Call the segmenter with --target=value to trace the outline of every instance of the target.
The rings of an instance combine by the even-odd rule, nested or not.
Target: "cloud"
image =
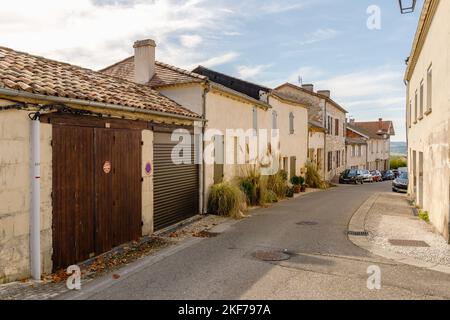
[[[197,64],[207,67],[213,67],[225,64],[234,60],[239,56],[239,53],[235,52],[230,52],[223,54],[206,60]]]
[[[275,14],[282,13],[288,11],[298,10],[303,8],[305,6],[304,3],[294,3],[288,4],[284,3],[280,3],[280,1],[273,1],[275,2],[270,2],[265,4],[261,6],[261,11],[267,14]]]
[[[325,28],[327,29],[318,29],[315,31],[311,33],[305,35],[304,40],[300,41],[299,45],[307,45],[327,40],[334,38],[338,35],[338,31],[334,29],[330,28]]]
[[[247,79],[252,79],[259,75],[265,70],[271,66],[272,65],[257,65],[255,66],[238,66],[237,69],[238,75],[240,78]]]
[[[215,54],[198,48],[200,41],[204,34],[222,31],[228,17],[227,13],[222,11],[224,5],[196,0],[187,1],[171,0],[158,1],[150,0],[80,0],[75,1],[31,0],[17,0],[13,2],[4,1],[0,14],[0,33],[1,45],[63,61],[96,69],[109,65],[132,54],[132,46],[135,39],[154,38],[158,45],[157,55],[164,57],[164,61],[189,65],[196,61],[206,60],[208,55]],[[180,42],[179,35],[187,35],[183,39],[181,48],[176,47]],[[182,48],[189,47],[188,54],[180,54]]]
[[[187,48],[194,48],[201,44],[203,41],[202,37],[198,35],[184,35],[180,36],[180,41],[183,46]]]
[[[323,80],[316,81],[316,85],[325,89],[332,88],[335,95],[341,98],[351,98],[369,96],[378,96],[381,94],[386,95],[394,93],[398,94],[400,90],[399,83],[401,83],[403,75],[401,71],[394,70],[386,65],[382,67],[360,71],[339,75]]]

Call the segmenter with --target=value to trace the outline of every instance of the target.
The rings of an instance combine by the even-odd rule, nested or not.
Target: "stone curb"
[[[445,265],[437,264],[420,260],[401,254],[389,251],[376,246],[364,237],[360,237],[351,235],[348,235],[348,239],[357,246],[375,255],[392,260],[396,262],[443,273],[450,274],[450,267]],[[376,202],[380,195],[379,193],[373,195],[356,211],[351,220],[348,227],[348,231],[354,231],[359,232],[366,231],[366,222],[371,209]]]

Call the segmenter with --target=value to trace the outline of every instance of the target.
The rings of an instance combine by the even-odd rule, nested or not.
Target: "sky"
[[[331,90],[332,98],[349,111],[348,115],[358,121],[383,119],[394,121],[397,134],[392,141],[405,141],[405,88],[403,77],[418,21],[422,0],[414,14],[400,15],[398,0],[170,0],[17,0],[4,2],[0,11],[0,45],[97,70],[133,55],[133,41],[150,38],[157,42],[157,60],[188,69],[201,65],[250,81],[273,87],[289,81],[295,84],[312,82],[317,90]],[[367,20],[374,23],[368,29]]]

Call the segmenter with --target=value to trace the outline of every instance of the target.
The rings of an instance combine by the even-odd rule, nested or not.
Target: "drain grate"
[[[195,237],[200,238],[212,238],[216,237],[221,234],[219,233],[210,232],[205,230],[198,232],[192,235]]]
[[[254,258],[259,259],[257,260],[272,262],[281,261],[285,261],[291,259],[290,255],[284,252],[276,251],[258,251],[253,254]]]
[[[348,231],[347,234],[351,236],[356,236],[365,237],[369,236],[369,233],[366,231]]]
[[[431,246],[424,241],[412,240],[404,240],[394,239],[390,239],[389,241],[391,245],[395,246],[410,247],[421,247],[426,248]]]
[[[302,221],[298,223],[295,223],[300,226],[314,226],[319,224],[318,222],[312,221]]]

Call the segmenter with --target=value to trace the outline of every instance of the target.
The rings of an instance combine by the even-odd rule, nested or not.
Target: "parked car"
[[[400,174],[406,172],[408,172],[408,168],[406,167],[402,167],[398,168],[398,170]]]
[[[398,169],[393,169],[395,170],[392,170],[394,174],[394,179],[399,177],[400,175],[400,173]]]
[[[363,182],[366,182],[373,183],[374,179],[373,181],[373,176],[371,174],[369,170],[362,170],[361,173],[363,177]]]
[[[374,170],[370,172],[373,178],[373,181],[376,182],[382,182],[382,177],[381,173],[377,170]]]
[[[351,169],[346,169],[341,175],[339,179],[339,183],[342,184],[347,184],[351,183],[356,184],[363,184],[363,178],[361,170]]]
[[[395,179],[396,178],[394,172],[392,170],[388,170],[388,171],[383,172],[382,177],[383,181],[391,181]]]
[[[393,192],[396,192],[407,193],[408,189],[408,182],[409,184],[408,173],[406,172],[402,172],[399,177],[394,180],[393,182],[393,186],[392,188]]]

